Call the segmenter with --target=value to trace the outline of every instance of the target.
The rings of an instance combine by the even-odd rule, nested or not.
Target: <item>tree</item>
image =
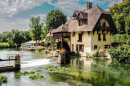
[[[30,22],[31,22],[29,26],[30,26],[30,37],[34,40],[36,40],[36,47],[37,45],[37,40],[40,40],[41,38],[41,34],[43,33],[42,26],[43,28],[43,24],[44,23],[40,22],[40,17],[39,16],[34,18],[33,16],[30,20]]]
[[[12,37],[13,42],[17,44],[17,46],[21,46],[19,45],[24,42],[26,38],[25,39],[24,33],[17,30],[12,29],[14,30],[11,31]]]
[[[126,17],[125,24],[126,25],[125,30],[127,33],[128,34],[130,35],[130,12],[129,15]]]
[[[114,6],[109,9],[109,12],[112,16],[116,26],[118,30],[118,33],[121,34],[127,33],[129,28],[128,29],[129,25],[128,25],[130,20],[129,19],[130,15],[129,17],[130,11],[130,0],[123,0],[123,2],[119,4],[115,4]]]
[[[21,43],[31,40],[30,36],[29,35],[29,31],[24,31],[14,30],[14,29],[10,31],[12,32],[4,32],[0,34],[0,42],[6,42],[12,45],[10,46],[13,47],[12,44],[13,42],[14,46],[16,42],[17,46],[20,46]]]
[[[66,15],[61,11],[59,10],[52,10],[47,14],[46,19],[46,24],[48,31],[52,28],[55,29],[60,26],[60,25],[65,23],[67,19]]]

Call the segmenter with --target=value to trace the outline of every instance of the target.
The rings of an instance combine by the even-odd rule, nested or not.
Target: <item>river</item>
[[[1,74],[6,75],[8,78],[8,82],[0,85],[3,86],[130,86],[130,65],[128,64],[118,63],[112,62],[108,60],[108,61],[96,59],[87,58],[71,57],[71,60],[69,64],[67,65],[59,65],[55,60],[46,58],[48,56],[42,52],[21,51],[20,50],[15,48],[16,49],[11,48],[9,49],[1,49],[0,52],[0,58],[3,59],[11,58],[15,55],[18,54],[20,54],[21,60],[21,71],[37,70],[40,74],[44,75],[45,79],[43,80],[32,80],[27,77],[29,76],[22,76],[19,78],[16,77],[17,71],[8,72],[4,72],[0,73]],[[102,83],[89,82],[85,82],[81,80],[73,80],[69,78],[65,78],[65,80],[58,80],[57,78],[61,77],[54,74],[51,74],[43,68],[45,65],[49,65],[48,64],[61,66],[68,67],[82,71],[85,71],[90,73],[94,73],[98,75],[105,76],[107,81],[105,84],[103,79]],[[9,65],[9,64],[13,64],[13,62],[0,62],[0,66]],[[62,78],[64,78],[63,76]]]

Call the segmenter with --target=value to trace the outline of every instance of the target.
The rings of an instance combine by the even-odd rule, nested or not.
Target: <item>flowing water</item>
[[[45,54],[41,52],[22,51],[21,51],[18,49],[1,49],[0,52],[0,58],[3,59],[13,58],[14,55],[19,54],[20,54],[21,60],[21,71],[26,71],[32,70],[37,71],[45,77],[45,79],[43,80],[32,80],[27,77],[29,76],[26,76],[16,77],[17,71],[8,72],[4,72],[0,73],[1,74],[6,75],[8,78],[8,82],[0,85],[3,86],[130,86],[130,66],[129,64],[117,63],[114,62],[95,59],[86,58],[72,57],[69,65],[58,65],[56,61],[52,59],[47,59]],[[64,76],[60,74],[58,75],[54,73],[51,73],[45,70],[43,67],[48,64],[61,66],[68,67],[75,69],[78,71],[84,71],[90,73],[91,75],[94,74],[95,76],[100,75],[95,79],[98,79],[98,81],[96,82],[87,82],[81,79],[77,80],[69,77]],[[4,66],[6,65],[13,64],[13,62],[0,62],[0,66]]]

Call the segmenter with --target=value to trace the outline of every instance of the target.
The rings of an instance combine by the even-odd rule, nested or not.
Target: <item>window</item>
[[[94,50],[97,49],[97,45],[94,45]]]
[[[90,32],[88,30],[88,34],[90,37]]]
[[[101,41],[101,33],[98,33],[98,41]]]
[[[83,19],[85,20],[82,20],[83,25],[86,24],[87,24],[87,19]]]
[[[107,49],[108,47],[108,45],[105,45],[104,48]]]
[[[74,44],[72,44],[72,53],[74,50]]]
[[[110,44],[109,47],[110,48],[111,48]]]
[[[79,38],[78,42],[82,42],[82,33],[79,34]]]
[[[102,25],[104,29],[106,26],[106,22],[103,22]]]
[[[84,52],[84,45],[79,45],[79,51]]]
[[[76,50],[78,53],[78,44],[76,44]]]
[[[106,41],[106,36],[104,32],[103,36],[103,40]]]
[[[82,20],[79,20],[79,26],[82,26]]]
[[[75,32],[73,32],[73,38],[75,36]]]

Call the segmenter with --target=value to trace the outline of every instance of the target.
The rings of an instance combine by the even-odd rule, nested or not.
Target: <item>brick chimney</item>
[[[87,10],[91,9],[92,7],[92,3],[88,2],[87,3]]]

